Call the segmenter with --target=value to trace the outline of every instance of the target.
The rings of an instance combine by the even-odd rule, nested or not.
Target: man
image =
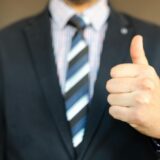
[[[160,57],[158,53],[160,52],[160,29],[153,25],[145,23],[126,15],[119,14],[111,8],[105,0],[51,0],[49,6],[49,10],[47,9],[37,16],[21,21],[2,30],[0,34],[0,85],[1,98],[0,113],[0,160],[7,160],[73,160],[156,160],[158,153],[158,140],[160,137],[160,84],[158,76],[160,72]],[[142,35],[144,40],[144,50],[141,36],[134,36],[138,34]]]

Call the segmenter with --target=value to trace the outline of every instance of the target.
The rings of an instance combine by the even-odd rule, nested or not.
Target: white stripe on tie
[[[86,106],[89,102],[89,100],[88,95],[85,95],[79,99],[67,112],[66,115],[67,113],[67,120],[69,121],[73,119],[85,106],[86,108]]]
[[[85,22],[86,26],[89,26],[90,22],[88,18],[89,17],[83,16],[83,21]]]
[[[68,80],[67,80],[65,88],[65,91],[64,92],[66,93],[75,85],[84,77],[89,73],[89,63],[87,63],[76,73]]]
[[[82,142],[84,134],[84,130],[85,132],[84,128],[78,132],[73,138],[73,146],[76,147]]]
[[[87,45],[85,41],[84,40],[80,40],[82,41],[78,42],[78,44],[76,44],[76,46],[72,49],[68,55],[67,60],[69,62],[76,56],[81,52],[79,51],[82,51]]]

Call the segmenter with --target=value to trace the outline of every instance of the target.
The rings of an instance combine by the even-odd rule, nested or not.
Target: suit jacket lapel
[[[91,142],[95,139],[96,139],[96,132],[98,132],[100,126],[100,122],[103,116],[106,116],[107,120],[107,125],[109,129],[111,122],[111,118],[108,113],[107,115],[109,105],[107,102],[107,96],[108,94],[105,88],[106,84],[106,81],[110,79],[110,69],[114,66],[118,64],[123,63],[128,56],[129,59],[129,49],[131,38],[133,34],[132,29],[127,26],[128,25],[124,19],[118,14],[114,11],[112,10],[110,17],[108,21],[109,26],[106,35],[106,37],[104,41],[103,50],[101,57],[100,69],[99,70],[96,83],[95,85],[94,94],[89,110],[88,123],[86,132],[82,146],[82,151],[79,157],[79,160],[83,157],[88,148],[89,148],[88,145],[92,146]],[[127,29],[129,33],[124,33],[122,30]]]
[[[63,97],[61,93],[59,82],[57,75],[57,72],[55,62],[52,45],[51,34],[50,22],[48,10],[47,10],[38,17],[37,18],[32,20],[31,24],[27,26],[25,30],[28,40],[32,55],[33,63],[37,75],[46,99],[46,101],[49,107],[49,110],[56,123],[61,139],[71,158],[72,159],[74,155],[74,151],[72,145],[71,137],[67,121],[66,122],[65,110],[64,101]]]

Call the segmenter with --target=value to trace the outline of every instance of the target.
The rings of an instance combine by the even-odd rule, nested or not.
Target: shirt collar
[[[86,17],[90,22],[90,23],[96,31],[100,30],[103,25],[104,25],[108,18],[110,13],[110,9],[106,0],[99,0],[96,4],[86,10],[82,13],[82,16]],[[69,6],[62,0],[51,0],[49,6],[49,10],[53,19],[56,24],[60,29],[64,28],[69,20],[73,15],[78,14],[74,9]]]
[[[99,0],[99,2],[86,10],[83,14],[84,16],[88,18],[92,25],[94,29],[98,31],[98,30],[102,29],[101,28],[106,22],[110,14],[110,9],[106,0]]]

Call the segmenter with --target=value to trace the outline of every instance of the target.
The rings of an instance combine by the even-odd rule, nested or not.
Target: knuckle
[[[144,66],[144,70],[145,74],[151,76],[151,75],[155,74],[155,71],[154,67],[150,66]]]
[[[111,105],[112,103],[112,99],[110,93],[107,98],[108,103]]]
[[[111,80],[108,80],[106,84],[106,88],[108,92],[111,92],[112,88]]]
[[[119,67],[122,65],[117,65],[113,67],[112,67],[110,71],[111,78],[112,76],[114,78],[115,76],[116,78],[119,70]]]
[[[134,113],[134,115],[133,122],[138,125],[140,125],[144,123],[144,121],[142,113],[140,109],[136,109]]]
[[[115,112],[113,107],[110,107],[109,110],[109,114],[113,117],[115,118],[115,113],[113,112]]]
[[[155,73],[155,70],[153,66],[149,66],[148,68],[150,73]]]
[[[153,91],[155,88],[155,86],[153,82],[150,78],[146,77],[148,78],[143,78],[141,81],[141,88],[149,91]]]
[[[148,66],[144,65],[142,66],[141,67],[141,72],[148,73]]]
[[[137,94],[135,98],[135,101],[136,105],[140,105],[140,106],[144,105],[148,105],[150,103],[150,99],[151,99],[149,95],[150,94],[142,93],[141,94]]]
[[[119,119],[120,117],[119,111],[116,106],[111,106],[109,109],[109,114],[115,119]]]
[[[115,67],[113,67],[110,72],[111,77],[116,77],[116,71]]]

